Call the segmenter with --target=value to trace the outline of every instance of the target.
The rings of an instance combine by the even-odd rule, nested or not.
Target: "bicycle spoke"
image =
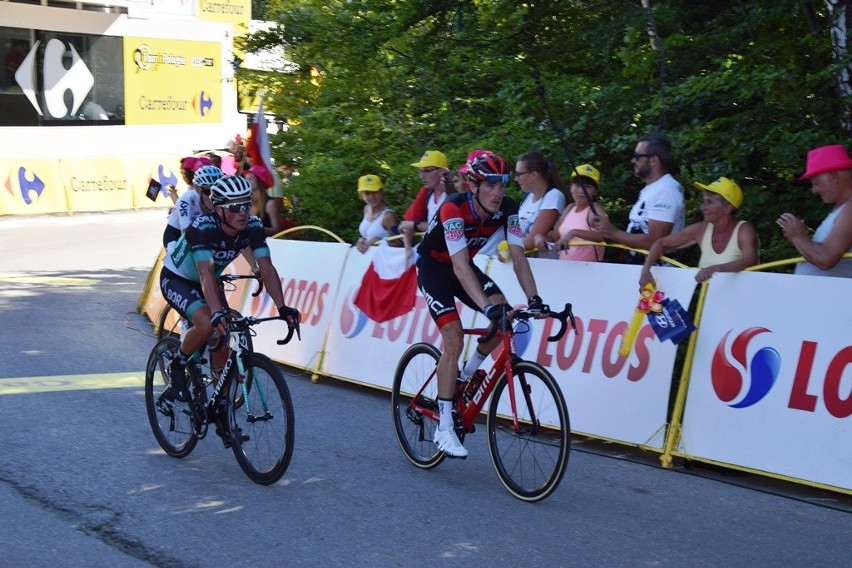
[[[168,336],[154,346],[146,366],[145,391],[146,407],[152,431],[160,447],[170,456],[181,458],[189,454],[194,448],[198,439],[194,430],[190,413],[181,406],[164,399],[163,392],[169,383],[168,372],[170,363],[179,346],[178,339]]]
[[[401,449],[412,464],[425,469],[433,468],[442,462],[445,456],[433,443],[433,435],[438,423],[431,417],[437,416],[437,386],[436,367],[440,354],[434,346],[420,342],[410,347],[402,357],[396,371],[392,391],[392,410],[394,427]]]
[[[531,362],[521,362],[515,365],[515,374],[511,390],[504,376],[496,387],[489,410],[488,419],[489,447],[495,468],[503,484],[514,496],[527,501],[536,501],[545,498],[555,490],[561,480],[566,468],[570,446],[570,426],[563,396],[556,382],[545,369]],[[512,417],[511,402],[512,391],[516,401],[517,417]]]
[[[265,356],[253,353],[246,360],[246,379],[241,383],[232,378],[229,390],[229,417],[228,422],[233,452],[242,469],[253,481],[263,484],[271,484],[279,480],[286,470],[292,455],[294,440],[294,424],[292,403],[285,379],[275,364]]]

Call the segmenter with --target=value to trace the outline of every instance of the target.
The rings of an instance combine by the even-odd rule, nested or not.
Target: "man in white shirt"
[[[606,216],[592,218],[592,227],[602,234],[607,241],[619,243],[637,249],[648,250],[658,239],[681,230],[685,224],[684,194],[682,186],[669,172],[672,165],[672,153],[671,142],[662,134],[651,134],[640,139],[637,144],[631,161],[635,175],[646,183],[629,215],[629,222],[626,230],[615,229]],[[641,256],[636,262],[642,262]]]

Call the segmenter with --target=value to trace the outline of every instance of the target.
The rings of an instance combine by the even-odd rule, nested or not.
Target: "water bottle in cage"
[[[467,401],[470,401],[478,390],[486,376],[486,372],[481,369],[477,369],[471,377],[467,384],[467,387],[464,392],[464,395]]]

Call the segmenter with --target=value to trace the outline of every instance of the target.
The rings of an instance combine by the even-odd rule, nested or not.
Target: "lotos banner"
[[[746,272],[736,274],[720,273],[713,276],[702,315],[689,386],[678,453],[844,488],[852,488],[852,397],[852,313],[847,302],[850,286],[849,279],[795,275]]]

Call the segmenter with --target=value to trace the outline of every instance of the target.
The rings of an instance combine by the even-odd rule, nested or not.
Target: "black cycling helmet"
[[[231,176],[225,176],[221,178],[213,184],[211,197],[213,204],[220,205],[230,201],[247,200],[251,198],[252,191],[250,183],[248,180],[240,176],[233,175]]]
[[[468,166],[467,175],[473,180],[477,182],[487,181],[491,183],[500,183],[507,184],[510,179],[509,166],[505,159],[497,154],[493,153],[486,153],[472,160]]]

